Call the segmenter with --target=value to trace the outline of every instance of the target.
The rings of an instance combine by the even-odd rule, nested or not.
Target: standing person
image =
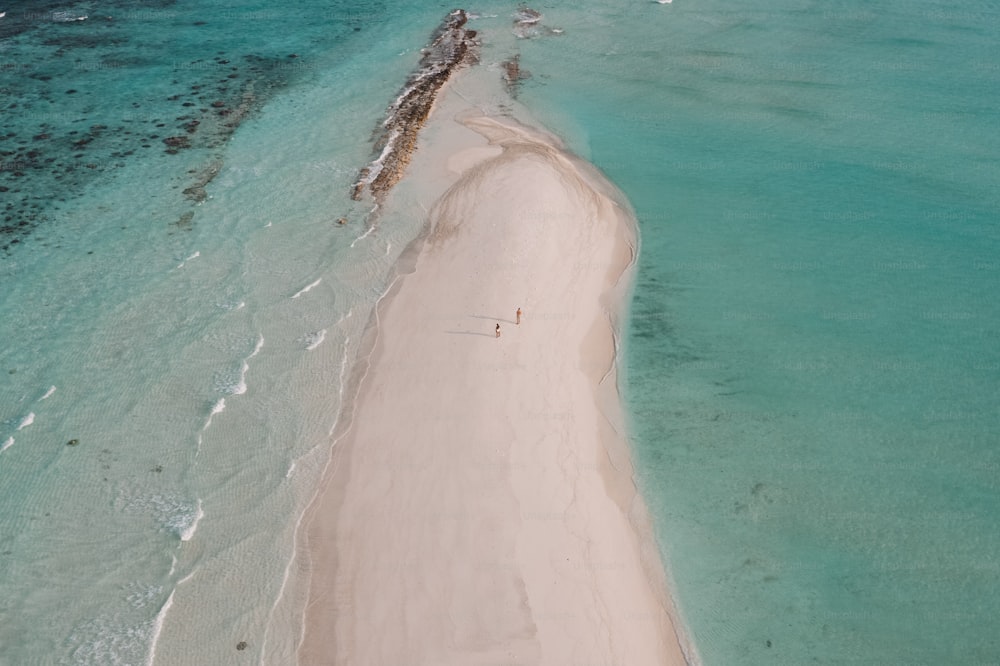
[[[495,334],[496,334],[496,338],[499,338],[501,334],[500,331],[500,326],[498,322],[496,325]]]
[[[516,324],[518,324],[519,325],[522,313],[522,311],[520,307],[518,307],[516,313]]]

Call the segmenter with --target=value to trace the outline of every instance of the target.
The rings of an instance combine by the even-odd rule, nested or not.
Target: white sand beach
[[[369,365],[361,364],[360,388],[349,427],[338,437],[322,490],[310,509],[306,535],[311,583],[300,662],[305,665],[579,664],[684,665],[643,506],[633,484],[616,385],[614,322],[625,303],[635,247],[634,225],[617,192],[587,164],[564,153],[555,139],[506,119],[489,117],[468,109],[455,120],[456,100],[452,99],[432,117],[429,145],[420,147],[412,168],[433,161],[440,171],[422,175],[448,189],[431,208],[427,234],[407,250],[414,269],[398,279],[379,306]],[[517,308],[524,310],[520,326],[514,323]]]

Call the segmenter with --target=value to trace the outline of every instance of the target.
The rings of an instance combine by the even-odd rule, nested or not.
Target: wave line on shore
[[[20,431],[26,427],[33,424],[35,419],[35,412],[31,412],[21,420],[17,428],[17,431]]]
[[[156,654],[156,649],[163,627],[166,616],[173,604],[173,600],[176,587],[169,595],[154,619],[151,627],[150,636],[150,643],[149,650],[146,661],[146,666],[153,666]]]
[[[290,298],[292,299],[296,299],[300,296],[308,292],[312,289],[317,286],[322,282],[322,278],[318,278],[318,279],[301,289]]]

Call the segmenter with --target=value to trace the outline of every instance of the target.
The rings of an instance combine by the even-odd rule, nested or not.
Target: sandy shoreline
[[[623,306],[635,248],[634,228],[614,189],[587,165],[561,151],[553,138],[514,123],[465,110],[460,124],[453,119],[461,105],[452,98],[432,121],[434,138],[418,151],[431,190],[448,188],[430,210],[428,232],[403,257],[414,265],[379,303],[377,329],[349,428],[338,438],[321,490],[306,517],[310,589],[300,664],[685,664],[678,640],[667,612],[658,560],[632,479],[616,387],[614,320]],[[521,325],[513,323],[518,306],[525,310]]]

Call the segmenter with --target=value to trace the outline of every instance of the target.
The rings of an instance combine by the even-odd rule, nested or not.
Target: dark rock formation
[[[518,85],[520,81],[531,77],[530,72],[521,68],[519,62],[519,53],[510,59],[501,63],[503,70],[503,78],[509,92],[514,96],[516,96]]]
[[[184,136],[173,136],[163,139],[163,143],[168,146],[168,152],[176,152],[176,150],[190,147],[190,141],[188,137]]]
[[[190,200],[196,203],[200,203],[207,199],[207,194],[205,187],[217,176],[221,169],[222,163],[218,161],[213,161],[206,166],[197,176],[194,183],[183,190],[183,194]]]
[[[561,29],[544,27],[540,24],[544,16],[538,11],[522,5],[514,14],[514,33],[518,38],[525,39],[529,39],[544,35],[555,35],[563,33]]]
[[[522,5],[514,15],[515,26],[524,26],[536,24],[540,22],[543,15],[538,11]]]
[[[362,170],[352,192],[352,199],[359,200],[367,188],[378,202],[401,177],[415,148],[418,134],[429,114],[438,91],[459,66],[476,61],[475,31],[464,29],[469,15],[463,10],[455,10],[449,14],[434,34],[430,45],[425,49],[417,71],[412,75],[396,101],[389,107],[387,117],[379,129],[375,149],[379,156]]]
[[[173,223],[175,227],[184,231],[190,231],[192,228],[192,221],[194,216],[194,212],[188,211],[183,213],[179,219]]]

